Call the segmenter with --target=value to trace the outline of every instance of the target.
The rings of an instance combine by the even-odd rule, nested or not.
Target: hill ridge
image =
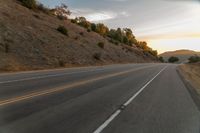
[[[187,61],[189,57],[197,55],[200,56],[200,52],[192,50],[183,49],[179,49],[181,50],[169,51],[165,52],[159,55],[160,56],[162,56],[163,57],[165,61],[167,61],[169,57],[174,56],[178,57],[180,59],[179,63],[184,62],[186,62]]]
[[[107,38],[100,35],[94,32],[90,31],[73,23],[69,20],[59,20],[56,16],[48,15],[39,11],[34,11],[27,8],[23,6],[16,0],[7,0],[5,1],[0,1],[0,42],[0,71],[12,71],[54,68],[63,67],[82,66],[101,65],[105,64],[122,63],[157,62],[157,57],[156,57],[135,46],[130,46],[119,43],[118,45],[113,43]],[[57,31],[57,28],[61,25],[65,26],[68,31],[68,36],[64,35]],[[104,47],[100,47],[99,43],[103,43]]]

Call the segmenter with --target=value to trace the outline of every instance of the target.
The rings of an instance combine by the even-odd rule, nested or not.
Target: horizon
[[[44,0],[40,0],[38,1],[44,4],[44,5],[52,8],[63,3],[67,5],[72,12],[71,18],[72,17],[84,16],[88,20],[92,22],[98,23],[102,23],[106,24],[110,28],[118,28],[116,27],[125,28],[127,27],[132,29],[134,34],[138,40],[147,42],[149,46],[158,51],[159,55],[160,54],[167,51],[172,51],[181,49],[185,49],[197,51],[200,51],[200,28],[199,24],[200,20],[200,0],[181,0],[177,1],[165,0],[152,0],[154,1],[143,0],[139,1],[135,0],[104,0],[100,1],[84,0],[84,2],[80,0],[50,0],[52,1]]]

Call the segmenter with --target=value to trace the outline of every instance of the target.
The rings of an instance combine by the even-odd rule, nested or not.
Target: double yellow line
[[[0,100],[0,106],[2,106],[10,104],[24,100],[30,99],[33,98],[44,95],[50,94],[61,91],[71,88],[79,86],[90,83],[100,80],[107,78],[109,78],[122,75],[132,72],[147,68],[154,67],[155,65],[154,66],[150,66],[142,67],[138,68],[125,71],[112,74],[110,74],[106,75],[91,79],[89,79],[81,81],[67,85],[63,86],[50,89],[42,91],[35,92],[21,96],[16,97],[4,100]]]

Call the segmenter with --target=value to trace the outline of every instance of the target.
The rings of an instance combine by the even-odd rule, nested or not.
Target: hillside
[[[48,15],[40,11],[34,11],[27,8],[21,5],[19,1],[13,0],[1,0],[0,3],[0,65],[0,71],[15,71],[52,68],[63,67],[97,65],[118,63],[147,62],[156,62],[157,58],[141,49],[134,46],[130,46],[122,44],[117,45],[112,43],[105,37],[103,37],[98,34],[94,32],[88,32],[86,29],[74,24],[69,20],[59,20],[56,16]],[[56,30],[60,25],[65,26],[68,31],[68,36],[62,34]],[[104,47],[102,48],[97,45],[100,41],[104,43]]]
[[[179,58],[180,59],[179,63],[183,62],[187,62],[189,57],[196,55],[199,55],[200,57],[200,52],[198,52],[190,50],[179,50],[175,51],[171,51],[160,54],[161,55],[158,55],[163,57],[165,61],[167,61],[169,57],[174,56]]]

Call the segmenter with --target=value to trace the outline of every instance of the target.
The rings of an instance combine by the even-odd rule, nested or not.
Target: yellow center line
[[[0,106],[6,105],[17,102],[24,100],[33,98],[44,95],[50,94],[52,93],[61,91],[66,90],[66,89],[75,87],[90,83],[100,80],[107,78],[109,78],[117,76],[126,74],[132,72],[143,69],[153,67],[155,66],[146,66],[148,67],[143,67],[129,70],[125,71],[112,74],[110,74],[102,76],[95,78],[82,81],[81,81],[67,85],[60,87],[58,87],[47,90],[35,92],[21,96],[16,97],[4,100],[0,100]]]

